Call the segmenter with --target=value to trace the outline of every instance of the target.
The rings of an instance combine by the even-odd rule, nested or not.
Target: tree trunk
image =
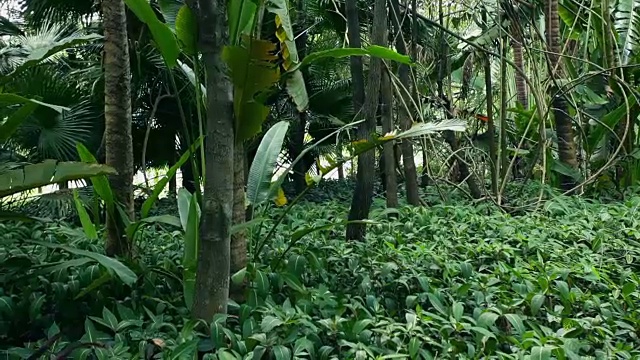
[[[387,142],[383,145],[384,173],[384,178],[386,197],[386,204],[387,208],[398,208],[398,199],[396,169],[396,164],[394,146],[393,142]],[[382,106],[381,113],[383,134],[391,132],[394,128],[392,111],[393,101],[393,91],[391,87],[391,80],[388,71],[384,71],[382,77],[381,92]]]
[[[173,200],[177,199],[176,198],[177,192],[177,171],[174,176],[169,179],[168,190],[168,197]],[[170,138],[173,150],[171,156],[170,161],[168,165],[169,168],[173,167],[177,161],[177,150],[175,144],[175,134],[172,134]]]
[[[230,272],[230,234],[232,218],[234,183],[234,123],[232,103],[232,88],[226,65],[222,59],[223,47],[228,44],[227,0],[198,0],[199,45],[207,77],[207,121],[205,151],[205,179],[201,227],[198,254],[195,297],[193,309],[196,317],[209,322],[216,313],[226,313],[229,292]]]
[[[569,116],[567,103],[561,94],[557,94],[552,100],[553,113],[556,126],[556,132],[558,140],[558,148],[559,160],[567,166],[573,169],[578,169],[577,156],[571,117]],[[552,78],[558,78],[560,69],[560,59],[561,47],[559,29],[558,0],[547,0],[545,4],[547,45],[549,50],[548,56],[550,71]],[[576,185],[575,181],[572,177],[560,174],[561,188],[567,190],[572,189]]]
[[[358,166],[356,178],[356,185],[348,218],[350,220],[364,220],[369,214],[373,196],[375,171],[375,151],[368,151],[358,156]],[[371,133],[375,131],[376,119],[382,75],[382,60],[378,58],[371,58],[367,85],[368,89],[363,110],[365,122],[360,125],[358,132],[358,139],[371,140]],[[372,32],[372,43],[376,45],[385,45],[387,37],[387,9],[385,0],[376,0],[375,5]],[[362,240],[366,232],[365,224],[352,223],[347,226],[346,237],[350,240]],[[354,29],[349,26],[349,32],[359,31],[359,27]]]
[[[402,154],[402,158],[404,166],[404,174],[407,200],[410,205],[420,206],[420,198],[418,190],[418,177],[415,162],[413,145],[411,139],[405,139],[401,141]],[[409,73],[409,67],[404,64],[400,64],[398,70],[398,75],[402,88],[402,101],[399,101],[400,110],[399,121],[401,130],[405,131],[411,128],[412,124],[411,116],[409,111],[412,105],[412,97],[410,92],[411,84]],[[403,36],[400,18],[400,9],[399,0],[391,0],[391,16],[394,27],[394,36],[396,40],[396,48],[400,54],[407,55],[407,47]],[[416,26],[415,22],[412,26]]]
[[[117,175],[110,176],[109,181],[117,202],[121,203],[129,220],[134,221],[133,182],[133,150],[131,124],[131,96],[129,47],[126,26],[125,3],[121,0],[103,0],[102,5],[104,36],[104,66],[105,88],[105,130],[106,164],[112,167],[117,171]],[[112,213],[107,215],[106,226],[106,254],[110,256],[129,256],[131,248],[122,220],[118,211],[114,209]]]
[[[523,46],[523,38],[520,29],[515,29],[513,32],[514,39],[511,41],[514,55],[514,63],[517,69],[524,71]],[[519,71],[515,71],[515,80],[516,90],[518,102],[522,105],[524,109],[528,109],[528,102],[527,87],[526,80]]]
[[[301,155],[304,150],[304,142],[306,131],[306,127],[308,120],[307,114],[304,112],[298,112],[298,121],[294,123],[291,132],[291,147],[293,151],[291,153],[292,160],[296,159]],[[308,34],[305,21],[305,10],[304,8],[305,0],[298,0],[297,5],[298,14],[297,29],[296,45],[298,52],[299,61],[302,62],[306,56]],[[306,177],[306,173],[309,168],[304,161],[298,161],[293,168],[293,181],[296,194],[302,193],[307,188]]]
[[[245,191],[244,162],[245,157],[244,147],[241,143],[235,145],[234,154],[234,176],[233,213],[233,224],[237,225],[246,222]],[[234,274],[247,266],[247,244],[246,231],[242,230],[237,232],[231,236],[230,257],[230,275]],[[242,302],[245,288],[244,284],[235,285],[231,283],[230,288],[230,296],[237,302]]]
[[[298,113],[298,120],[293,122],[290,137],[291,144],[290,149],[291,160],[294,161],[301,155],[304,150],[304,141],[307,118],[305,112]],[[301,193],[307,188],[306,179],[306,172],[308,168],[305,161],[299,161],[294,164],[292,178],[296,195]]]
[[[350,59],[350,70],[352,81],[353,104],[354,112],[357,117],[364,103],[365,95],[364,73],[363,66],[362,57],[358,56],[352,56]],[[359,11],[357,7],[358,0],[346,0],[347,32],[350,48],[359,48],[363,45],[361,43],[360,32]]]
[[[489,162],[491,178],[491,187],[493,195],[497,197],[498,196],[499,182],[497,163],[497,146],[495,136],[495,125],[493,111],[493,91],[491,69],[490,57],[485,54],[484,61],[484,73],[485,81],[486,103],[486,112],[488,120],[487,132],[489,144]],[[482,15],[485,22],[487,21],[487,15],[485,10]]]

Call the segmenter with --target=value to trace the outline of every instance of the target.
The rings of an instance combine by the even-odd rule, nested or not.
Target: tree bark
[[[359,156],[355,189],[348,218],[350,220],[364,220],[369,214],[373,196],[375,171],[375,151],[367,151]],[[382,73],[382,60],[378,58],[371,58],[367,85],[368,89],[363,110],[363,116],[365,120],[358,129],[358,138],[371,141],[371,134],[375,129]],[[387,13],[386,0],[376,0],[375,5],[372,32],[372,43],[376,45],[384,45],[387,39]],[[350,240],[362,240],[366,232],[366,224],[350,223],[346,230],[346,237]],[[359,31],[359,27],[354,29],[349,26],[349,32]]]
[[[352,81],[353,106],[357,117],[364,103],[365,97],[364,73],[363,66],[362,57],[358,56],[352,56],[350,59],[350,70]],[[346,0],[347,32],[350,47],[355,48],[361,48],[359,13],[357,6],[358,0]]]
[[[195,297],[193,309],[196,317],[209,322],[216,313],[226,313],[229,292],[230,272],[230,232],[232,223],[234,162],[234,123],[232,103],[232,86],[227,74],[227,67],[221,57],[224,46],[228,44],[227,0],[198,0],[199,45],[207,77],[207,119],[205,153],[205,178],[201,227],[198,251]]]
[[[401,143],[403,165],[407,200],[410,205],[420,206],[420,198],[418,190],[418,180],[417,169],[415,164],[413,144],[411,139],[404,139]],[[404,100],[400,102],[400,110],[399,121],[401,130],[405,131],[410,129],[412,125],[411,117],[409,110],[412,103],[410,90],[411,86],[409,67],[404,64],[400,64],[398,70],[398,75],[402,88],[402,93],[401,98]],[[407,47],[403,35],[401,25],[399,0],[391,0],[391,16],[394,27],[395,46],[399,53],[403,55],[407,55]],[[416,26],[415,22],[412,26]]]
[[[520,29],[515,29],[513,32],[514,39],[511,41],[514,55],[514,64],[520,71],[524,71],[523,44],[523,38]],[[528,109],[528,103],[527,86],[526,81],[522,74],[518,71],[515,71],[515,80],[516,90],[518,102],[522,105],[524,109]]]
[[[130,220],[134,221],[133,180],[133,151],[131,121],[131,95],[129,50],[126,23],[125,3],[121,0],[103,0],[102,5],[104,36],[105,118],[105,138],[106,164],[114,168],[118,173],[109,177],[110,184],[114,194],[116,202],[120,203]],[[106,227],[106,254],[110,256],[128,256],[131,251],[122,220],[116,208],[111,214],[107,214]]]
[[[497,197],[498,196],[499,182],[497,163],[497,146],[495,136],[495,124],[493,110],[493,92],[491,68],[490,57],[486,54],[483,59],[484,67],[485,86],[486,98],[486,112],[488,120],[487,132],[489,144],[489,162],[491,177],[491,187],[493,195]],[[486,11],[483,11],[482,16],[484,21],[487,22],[487,15]]]
[[[395,166],[396,164],[394,146],[393,142],[387,142],[383,145],[384,173],[384,178],[386,197],[386,206],[389,208],[397,208],[398,204],[397,179]],[[389,133],[394,129],[392,112],[393,100],[393,91],[391,87],[391,80],[388,71],[383,71],[381,89],[382,106],[381,113],[383,134]]]
[[[291,132],[290,139],[291,143],[290,152],[292,162],[299,157],[304,150],[304,141],[307,118],[305,112],[298,113],[298,120],[293,122]],[[301,193],[307,188],[306,179],[306,172],[308,168],[305,161],[299,161],[294,164],[292,178],[296,195]]]
[[[568,112],[568,108],[567,103],[562,94],[557,94],[552,100],[553,113],[556,126],[556,132],[558,140],[558,148],[559,160],[570,168],[574,169],[578,168],[576,149],[572,124],[572,120]],[[547,46],[549,51],[548,56],[550,72],[552,78],[558,78],[560,69],[560,56],[561,50],[558,8],[558,0],[546,0],[545,5]],[[569,190],[576,186],[574,178],[560,173],[560,180],[562,189]]]
[[[234,154],[234,174],[233,213],[233,224],[236,225],[246,222],[245,191],[244,160],[245,158],[244,147],[241,143],[235,145]],[[231,236],[230,257],[230,275],[234,274],[247,266],[247,244],[246,231],[242,230],[237,232]],[[245,288],[244,284],[235,285],[231,283],[230,288],[230,296],[237,302],[243,301]]]

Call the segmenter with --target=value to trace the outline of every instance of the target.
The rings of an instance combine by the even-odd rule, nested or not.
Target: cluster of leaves
[[[69,244],[82,249],[96,250],[97,244],[85,239],[81,230],[59,224],[37,225],[3,225],[4,247],[1,264],[3,279],[0,318],[2,343],[12,345],[11,358],[25,358],[42,348],[45,356],[68,351],[75,358],[150,358],[161,351],[163,358],[188,358],[198,353],[208,359],[392,358],[427,359],[443,357],[535,359],[628,358],[640,356],[636,347],[640,318],[637,264],[640,253],[640,223],[634,216],[640,197],[633,197],[624,204],[606,204],[574,198],[560,198],[547,202],[542,212],[520,216],[507,215],[488,205],[442,205],[429,208],[403,208],[390,220],[385,217],[392,212],[378,208],[373,215],[376,220],[364,242],[344,242],[341,216],[348,210],[340,203],[303,203],[297,212],[289,212],[275,236],[263,248],[257,260],[232,280],[249,284],[244,301],[230,304],[230,313],[206,324],[190,321],[182,299],[180,279],[183,234],[154,226],[141,230],[141,253],[150,255],[129,266],[139,275],[131,288],[104,275],[113,273],[101,264],[77,267],[66,254],[30,240]]]

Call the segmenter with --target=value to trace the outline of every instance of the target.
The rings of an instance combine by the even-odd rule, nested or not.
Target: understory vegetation
[[[191,359],[196,352],[213,359],[378,358],[433,359],[437,358],[628,359],[640,356],[637,345],[640,320],[638,262],[640,255],[639,196],[631,194],[625,202],[610,203],[574,197],[553,197],[538,212],[512,216],[493,205],[475,205],[460,199],[425,208],[403,208],[395,212],[385,211],[381,197],[374,201],[371,230],[363,242],[345,242],[341,236],[345,225],[337,225],[348,211],[343,202],[317,200],[311,195],[287,214],[254,263],[232,280],[249,284],[240,302],[232,301],[227,315],[219,315],[209,324],[191,319],[183,298],[181,281],[184,234],[178,227],[154,225],[144,229],[137,239],[141,255],[128,265],[135,273],[135,282],[129,287],[117,278],[132,275],[117,267],[104,267],[81,251],[101,252],[101,241],[88,239],[79,227],[60,221],[32,224],[0,224],[4,247],[1,252],[3,289],[0,299],[0,339],[11,358],[27,358],[40,350],[46,358],[67,354],[73,358],[124,359],[149,359],[160,353],[164,359]],[[283,210],[273,212],[261,230],[253,228],[250,243],[259,245]],[[349,183],[330,182],[321,193],[331,195],[349,191]],[[165,203],[167,213],[178,211],[175,204]],[[74,247],[72,253],[58,246]]]
[[[640,0],[0,0],[0,360],[154,360],[247,360],[510,359],[517,360],[640,359]]]

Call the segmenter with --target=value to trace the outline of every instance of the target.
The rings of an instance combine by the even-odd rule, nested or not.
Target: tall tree
[[[396,171],[396,162],[393,142],[386,142],[383,146],[383,154],[381,164],[380,164],[384,174],[384,181],[386,197],[386,204],[388,208],[398,208],[398,202],[397,180]],[[393,91],[391,87],[391,80],[389,71],[385,69],[382,77],[381,92],[381,115],[382,129],[385,134],[394,130],[392,107],[393,109]]]
[[[375,151],[368,151],[359,155],[355,189],[348,218],[350,220],[362,220],[368,216],[372,202],[375,172]],[[358,139],[371,140],[371,133],[375,131],[377,110],[378,106],[383,67],[382,60],[374,57],[370,62],[366,96],[362,116],[365,120],[358,129]],[[374,14],[371,38],[373,45],[385,45],[387,38],[387,11],[386,0],[375,0]],[[354,240],[360,240],[364,238],[366,231],[365,225],[360,223],[351,223],[347,226],[346,235],[347,239]],[[349,26],[349,32],[358,31],[358,28],[354,29]]]
[[[402,154],[407,200],[409,204],[416,206],[420,205],[420,199],[418,191],[418,186],[417,171],[415,163],[413,145],[411,139],[404,139],[401,144]],[[411,128],[412,122],[409,110],[411,107],[412,102],[410,90],[410,75],[408,65],[400,64],[398,70],[398,75],[402,88],[401,102],[399,102],[400,110],[399,121],[401,129],[405,131]],[[402,23],[400,19],[400,7],[399,0],[391,0],[391,16],[394,27],[395,46],[399,53],[403,55],[407,55],[407,48],[402,29]],[[413,22],[412,29],[417,26],[416,22]]]
[[[571,169],[578,169],[578,164],[572,122],[568,109],[567,103],[562,94],[556,94],[552,89],[552,104],[557,136],[559,160]],[[545,5],[546,31],[548,54],[548,62],[552,78],[557,79],[561,68],[560,58],[562,45],[560,41],[560,27],[558,9],[558,0],[546,0]],[[572,189],[576,185],[574,179],[570,176],[560,174],[561,187],[566,190]]]
[[[199,35],[198,43],[207,77],[207,117],[205,155],[205,174],[202,219],[198,249],[198,264],[197,268],[195,297],[193,309],[196,317],[210,322],[216,313],[226,313],[229,292],[230,272],[230,232],[232,223],[234,163],[234,127],[232,85],[227,73],[227,67],[222,58],[223,47],[229,42],[227,11],[227,0],[198,0],[197,12]]]
[[[106,163],[118,172],[110,177],[110,182],[115,196],[115,200],[121,204],[129,218],[133,220],[134,214],[133,189],[133,158],[131,102],[131,78],[129,52],[125,7],[123,0],[102,0],[102,6],[104,37],[104,68],[105,90],[105,133]],[[112,256],[129,254],[130,246],[118,211],[107,215],[106,230],[106,254]]]

